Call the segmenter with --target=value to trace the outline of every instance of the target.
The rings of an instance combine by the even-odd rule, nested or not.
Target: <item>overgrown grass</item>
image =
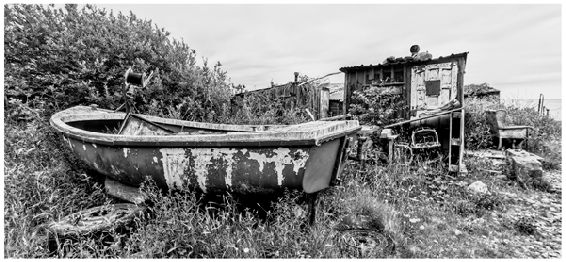
[[[45,225],[66,215],[92,207],[119,202],[105,194],[100,179],[85,174],[67,163],[75,160],[65,158],[57,137],[47,124],[39,119],[20,122],[8,119],[5,125],[5,233],[4,251],[6,257],[37,258],[55,257],[96,258],[173,258],[182,257],[205,258],[408,258],[448,257],[452,258],[505,257],[524,256],[497,240],[532,236],[533,223],[517,219],[499,223],[495,219],[516,203],[507,201],[496,192],[506,191],[521,194],[524,190],[514,182],[501,180],[482,170],[493,168],[490,162],[475,158],[464,159],[471,173],[465,176],[450,175],[442,165],[389,166],[371,165],[363,167],[355,162],[349,162],[337,185],[320,193],[315,226],[307,226],[307,206],[300,192],[288,192],[266,205],[245,204],[229,194],[211,203],[192,192],[162,192],[148,183],[143,189],[153,204],[145,216],[137,217],[133,229],[109,232],[105,235],[83,236],[77,239],[61,241],[54,250],[49,250]],[[353,217],[367,217],[369,227],[365,230],[340,230],[341,226]],[[467,192],[467,185],[478,180],[486,183],[491,194],[477,197]]]
[[[135,229],[129,233],[113,232],[110,237],[82,237],[73,241],[62,241],[53,254],[47,247],[44,225],[68,214],[94,206],[117,202],[104,193],[102,184],[94,178],[70,169],[62,157],[49,147],[47,127],[36,124],[11,124],[6,126],[5,205],[5,237],[4,250],[7,257],[194,257],[237,258],[270,257],[278,258],[365,257],[463,257],[490,256],[492,247],[486,246],[471,254],[467,251],[483,242],[471,233],[454,238],[454,230],[463,230],[461,221],[471,217],[457,212],[458,203],[465,201],[473,204],[471,212],[477,217],[477,208],[484,208],[484,215],[493,211],[480,205],[478,201],[471,199],[459,183],[470,179],[447,176],[441,166],[406,167],[402,166],[368,166],[364,169],[354,162],[350,163],[341,177],[339,185],[323,192],[319,200],[316,224],[312,228],[306,225],[307,206],[298,192],[288,192],[263,210],[240,203],[230,196],[226,196],[215,204],[205,202],[191,192],[161,192],[149,184],[143,189],[154,204],[150,209],[152,215],[137,219]],[[373,230],[365,232],[341,231],[336,228],[350,215],[363,215],[370,218]]]

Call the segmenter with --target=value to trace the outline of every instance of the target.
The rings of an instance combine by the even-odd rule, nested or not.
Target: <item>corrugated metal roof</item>
[[[478,84],[473,84],[465,85],[464,88],[464,94],[466,97],[471,96],[478,96],[496,94],[500,94],[500,90],[494,88],[489,86],[485,83],[477,85]]]
[[[444,57],[442,56],[428,60],[422,61],[418,61],[404,58],[400,59],[398,58],[395,60],[400,62],[387,63],[385,64],[370,65],[364,66],[365,65],[355,66],[341,67],[340,70],[342,72],[351,72],[355,71],[371,69],[372,68],[377,69],[388,66],[405,65],[415,65],[428,63],[433,62],[439,62],[443,60],[447,60],[460,57],[467,57],[468,52],[462,52],[464,53],[453,54]]]
[[[336,100],[343,101],[344,99],[344,90],[342,89],[340,90],[338,90],[333,93],[330,93],[329,98],[329,100]]]
[[[292,86],[293,84],[293,82],[288,82],[290,83],[276,85],[265,88],[250,90],[244,90],[243,92],[235,94],[234,96],[243,96],[247,94],[258,93],[259,91],[259,93],[268,91],[272,89],[282,88],[286,88]]]
[[[342,83],[324,83],[320,85],[322,86],[321,87],[330,89],[329,90],[329,99],[332,100],[338,100],[343,101],[344,97],[343,98],[344,92],[344,84]]]
[[[328,88],[330,92],[331,93],[335,91],[343,89],[344,84],[342,83],[323,83],[319,86],[323,88]]]

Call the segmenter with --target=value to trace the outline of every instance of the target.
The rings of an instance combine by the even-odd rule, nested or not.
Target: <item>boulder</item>
[[[522,184],[531,184],[535,181],[541,180],[543,175],[543,171],[541,162],[543,158],[523,150],[519,149],[506,149],[506,156],[509,167],[508,178],[519,181]]]
[[[478,194],[482,195],[484,194],[488,194],[488,189],[486,184],[481,181],[475,181],[468,186],[468,191],[474,194]]]

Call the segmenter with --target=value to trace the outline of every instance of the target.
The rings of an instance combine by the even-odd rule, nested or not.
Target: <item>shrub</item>
[[[4,35],[5,65],[5,117],[18,116],[22,104],[30,108],[39,109],[39,113],[50,115],[55,111],[75,105],[96,103],[105,108],[117,108],[122,102],[123,74],[130,65],[136,72],[156,71],[148,88],[136,90],[133,100],[138,111],[160,115],[170,115],[177,111],[182,119],[202,121],[217,121],[223,110],[223,105],[228,102],[231,92],[226,73],[218,63],[211,67],[205,58],[203,66],[196,66],[196,53],[184,43],[170,38],[168,33],[164,29],[153,26],[151,21],[139,19],[132,13],[125,15],[121,13],[115,14],[88,4],[80,9],[75,5],[68,4],[62,9],[40,5],[6,5],[4,9],[5,19]]]
[[[350,114],[357,116],[359,121],[365,124],[370,124],[383,126],[403,120],[403,112],[407,109],[404,100],[401,95],[390,94],[385,92],[379,87],[372,87],[354,91],[351,98],[351,104],[349,110]]]
[[[484,148],[489,148],[493,146],[493,141],[486,118],[486,110],[492,110],[499,109],[503,107],[496,99],[487,99],[469,98],[465,100],[465,133],[466,147],[473,150]]]

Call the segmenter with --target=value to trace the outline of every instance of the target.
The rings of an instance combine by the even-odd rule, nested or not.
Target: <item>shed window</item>
[[[427,96],[439,96],[440,92],[440,80],[435,80],[433,81],[425,81],[426,95]]]
[[[389,68],[383,70],[383,74],[382,78],[384,82],[390,82],[392,81],[391,76],[391,69]]]
[[[398,68],[400,69],[395,69],[394,74],[394,82],[404,82],[404,72],[403,68]]]
[[[374,72],[374,81],[381,82],[382,77],[380,76],[379,72]]]

